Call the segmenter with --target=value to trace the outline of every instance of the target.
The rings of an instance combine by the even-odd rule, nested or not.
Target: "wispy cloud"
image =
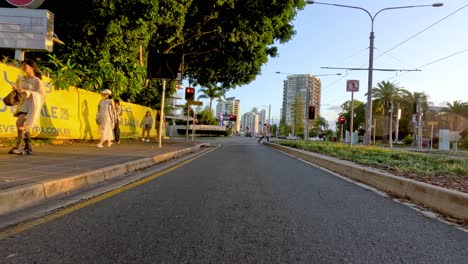
[[[327,110],[332,111],[336,111],[337,112],[341,111],[341,107],[339,106],[331,106],[327,108]]]

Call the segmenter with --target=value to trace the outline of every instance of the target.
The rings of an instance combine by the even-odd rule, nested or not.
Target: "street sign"
[[[31,9],[37,8],[45,1],[43,0],[7,0],[7,2],[17,7],[26,8],[33,8]]]
[[[347,80],[347,86],[346,91],[349,92],[358,92],[359,90],[359,80]]]
[[[199,106],[203,105],[203,102],[201,101],[188,101],[187,103],[190,105],[195,105]]]
[[[438,125],[438,122],[436,121],[430,121],[429,120],[428,125],[433,126],[431,125],[436,126]]]

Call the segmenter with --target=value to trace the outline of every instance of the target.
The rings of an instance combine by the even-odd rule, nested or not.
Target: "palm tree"
[[[392,107],[392,104],[401,103],[405,101],[405,97],[411,95],[410,92],[405,89],[400,87],[396,84],[392,82],[387,81],[383,81],[379,83],[378,82],[377,87],[372,88],[372,95],[374,99],[373,104],[376,108],[377,112],[384,114],[389,112]]]
[[[421,102],[421,110],[423,114],[422,118],[426,120],[429,107],[429,101],[428,103],[429,96],[423,92],[414,92],[405,96],[403,107],[403,114],[405,121],[407,133],[410,133],[412,126],[413,130],[413,134],[416,135],[417,133],[417,128],[416,123],[411,122],[416,115],[417,111],[417,106],[418,102]],[[417,144],[416,139],[412,144]]]
[[[468,102],[463,102],[460,100],[455,100],[457,101],[453,101],[453,103],[447,103],[447,107],[442,110],[445,112],[450,112],[458,114],[464,117],[464,118],[468,118]]]
[[[209,109],[212,113],[212,103],[214,99],[221,99],[225,96],[226,90],[218,86],[209,84],[205,87],[202,87],[199,91],[199,93],[203,93],[202,94],[198,96],[197,100],[199,100],[201,98],[209,98],[210,100]]]
[[[405,98],[410,95],[410,92],[405,89],[400,87],[396,84],[392,82],[387,81],[383,81],[378,83],[376,87],[372,89],[372,93],[374,100],[373,104],[378,112],[384,115],[388,115],[389,130],[392,130],[393,109],[395,103],[399,109],[401,103],[405,101]],[[391,135],[392,131],[389,131],[389,137],[391,140]]]

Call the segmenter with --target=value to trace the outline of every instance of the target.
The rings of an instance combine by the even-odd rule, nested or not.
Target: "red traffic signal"
[[[194,101],[194,97],[195,89],[192,87],[186,87],[185,90],[185,100],[190,101]]]
[[[229,118],[230,121],[237,121],[237,119],[236,115],[230,115]]]
[[[315,119],[315,106],[309,106],[308,113],[308,119],[312,119],[311,120]]]
[[[338,120],[339,124],[345,124],[346,122],[346,121],[345,117],[339,117]]]

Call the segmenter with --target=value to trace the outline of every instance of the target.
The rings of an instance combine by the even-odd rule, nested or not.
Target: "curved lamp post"
[[[308,116],[309,100],[309,87],[307,84],[305,95],[306,93],[305,103],[305,107],[304,124],[305,122],[304,129],[304,140],[308,140],[309,128],[309,120],[307,114]],[[312,75],[312,74],[310,75],[314,77],[325,76],[329,76],[333,75],[336,76],[343,75],[340,73],[337,73],[333,74],[324,74]],[[291,73],[281,72],[277,71],[276,74],[286,74],[295,75],[297,74]],[[293,132],[294,130],[294,124],[293,126]]]
[[[368,82],[367,102],[366,109],[366,129],[364,141],[365,146],[370,144],[371,134],[372,108],[372,87],[373,77],[374,43],[374,21],[377,15],[383,11],[388,10],[401,9],[421,7],[439,7],[443,6],[443,3],[436,3],[428,5],[421,5],[401,6],[384,8],[378,11],[373,15],[367,10],[361,7],[345,5],[328,3],[319,2],[313,1],[304,1],[308,4],[316,4],[334,6],[348,8],[358,9],[366,12],[371,20],[370,44],[369,53],[369,59]]]

